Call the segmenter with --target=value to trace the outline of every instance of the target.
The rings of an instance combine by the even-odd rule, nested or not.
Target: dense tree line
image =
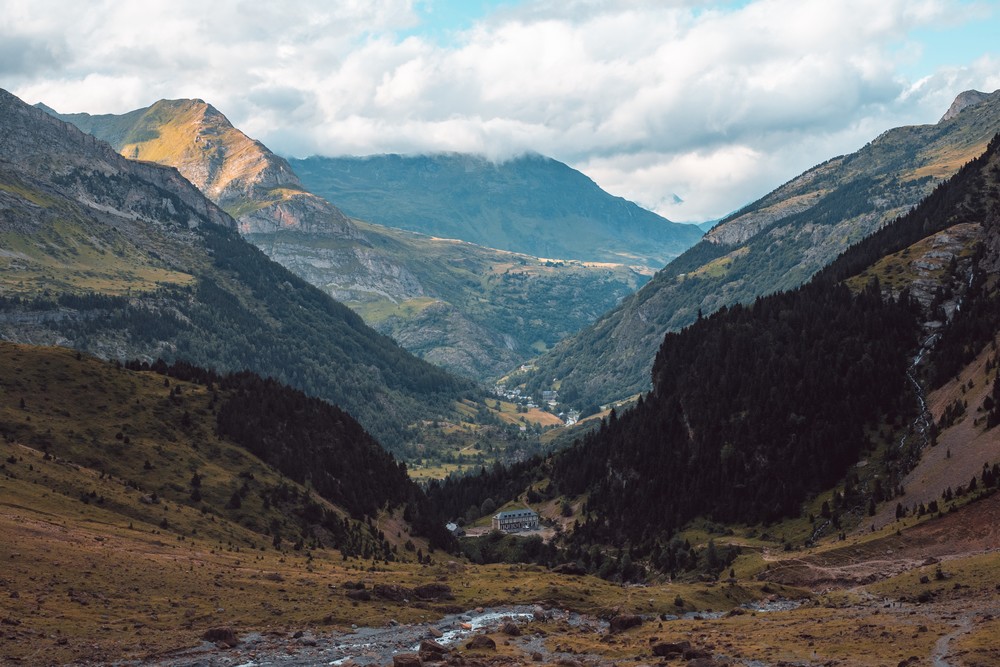
[[[795,291],[762,298],[751,306],[733,306],[665,338],[654,366],[654,391],[621,418],[613,414],[602,429],[553,460],[553,477],[564,491],[574,494],[589,493],[586,509],[594,518],[580,526],[577,540],[649,546],[700,514],[721,521],[765,522],[798,513],[800,504],[811,494],[835,484],[869,444],[864,431],[884,413],[895,409],[902,391],[908,351],[914,345],[917,331],[915,311],[909,302],[883,301],[877,283],[855,296],[844,287],[814,284]]]
[[[515,498],[533,484],[544,478],[548,471],[547,459],[536,456],[506,467],[497,462],[489,470],[482,466],[478,473],[461,476],[451,476],[442,481],[432,480],[427,487],[427,494],[434,507],[445,516],[452,518],[461,517],[470,506],[481,507],[487,499],[506,501]]]

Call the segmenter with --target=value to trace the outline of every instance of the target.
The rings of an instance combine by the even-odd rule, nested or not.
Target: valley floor
[[[605,665],[625,663],[771,666],[784,665],[1000,665],[1000,556],[995,535],[1000,499],[996,494],[938,518],[882,535],[856,537],[805,553],[773,554],[759,576],[731,582],[621,586],[589,577],[556,575],[536,566],[472,566],[435,555],[434,565],[395,564],[382,566],[323,553],[235,550],[146,528],[133,528],[70,512],[44,512],[21,505],[10,492],[11,479],[0,485],[0,557],[4,563],[0,601],[0,663],[7,665],[80,664],[236,665],[327,664],[350,657],[356,663],[388,664],[394,651],[408,652],[440,631],[453,664],[514,664]],[[203,640],[207,630],[230,627],[241,642],[228,649]],[[642,624],[619,632],[609,632],[606,619],[625,614],[640,615]],[[420,601],[403,597],[419,585],[443,585],[441,597]],[[687,655],[703,662],[661,656],[667,643],[689,642]],[[469,637],[486,634],[497,648],[467,649]],[[498,612],[461,635],[461,623],[478,623],[477,607]],[[506,614],[514,614],[519,631],[507,635],[501,627]],[[796,604],[767,604],[796,597]]]

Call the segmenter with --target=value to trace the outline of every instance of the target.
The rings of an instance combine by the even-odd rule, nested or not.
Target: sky
[[[295,0],[281,3],[240,0],[0,0],[0,85],[30,103],[43,102],[61,112],[123,113],[165,98],[201,98],[218,108],[238,127],[283,156],[469,152],[504,160],[530,151],[550,156],[581,170],[611,194],[626,197],[673,220],[696,222],[719,218],[756,199],[820,161],[856,150],[891,126],[936,122],[959,92],[973,88],[989,93],[1000,87],[1000,0],[368,0]]]

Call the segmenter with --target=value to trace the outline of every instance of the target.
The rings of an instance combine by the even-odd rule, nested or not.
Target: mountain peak
[[[991,94],[978,91],[973,89],[962,92],[957,96],[952,104],[940,120],[939,123],[947,121],[957,116],[963,110],[968,107],[977,105],[987,100]]]
[[[92,116],[85,114],[53,114],[108,142],[125,157],[173,166],[187,179],[236,219],[242,232],[249,233],[292,229],[316,233],[333,233],[349,236],[357,234],[350,222],[336,207],[306,191],[286,161],[234,127],[224,114],[203,99],[161,99],[148,107],[120,115]]]

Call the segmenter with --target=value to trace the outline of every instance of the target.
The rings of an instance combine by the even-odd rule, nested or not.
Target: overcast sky
[[[0,85],[30,103],[44,102],[61,112],[120,113],[166,98],[197,97],[212,103],[240,128],[285,156],[461,151],[483,153],[499,159],[534,150],[579,168],[606,189],[679,221],[699,221],[723,216],[826,158],[858,149],[885,129],[904,124],[936,122],[959,91],[974,88],[988,92],[1000,88],[1000,4],[995,0],[762,0],[723,2],[688,0],[424,0],[304,0],[297,2],[254,2],[247,0],[0,0]]]

